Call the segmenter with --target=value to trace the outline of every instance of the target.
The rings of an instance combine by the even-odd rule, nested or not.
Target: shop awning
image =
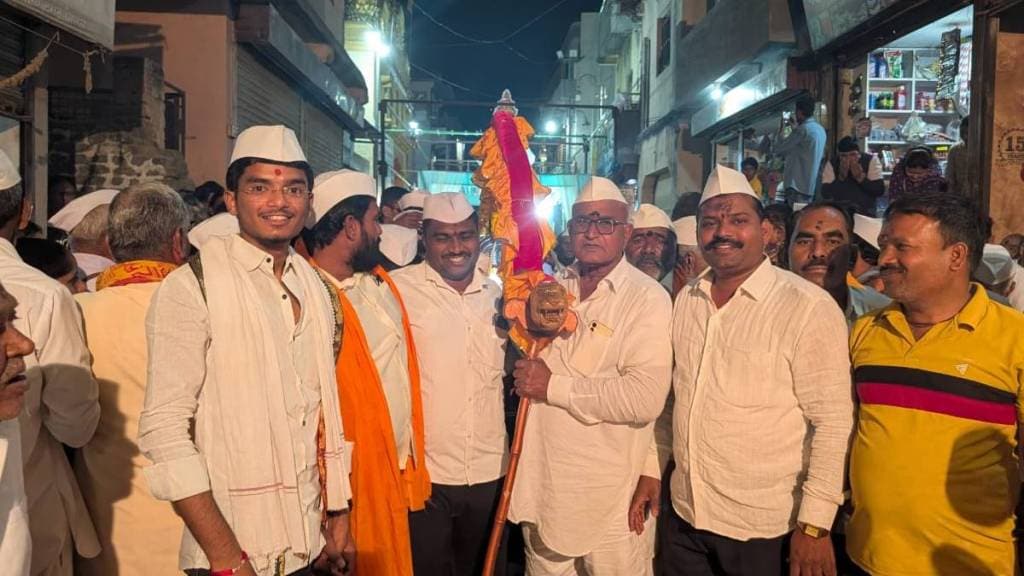
[[[6,4],[32,15],[62,30],[67,31],[84,40],[101,45],[109,49],[113,49],[114,41],[115,0],[6,0]]]
[[[802,91],[802,86],[794,79],[788,59],[782,59],[768,67],[760,74],[727,92],[717,101],[713,102],[693,114],[690,124],[692,135],[700,136],[721,128],[728,123],[774,107],[794,97]]]

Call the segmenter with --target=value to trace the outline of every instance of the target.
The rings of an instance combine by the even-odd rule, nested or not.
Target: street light
[[[368,30],[365,35],[365,39],[371,50],[379,57],[384,58],[390,54],[391,50],[391,46],[385,42],[380,32],[376,30]]]
[[[553,120],[548,119],[545,123],[544,128],[545,133],[552,135],[558,132],[558,124]]]
[[[408,125],[409,129],[415,132],[419,130],[420,128],[418,121],[414,120],[409,120]]]

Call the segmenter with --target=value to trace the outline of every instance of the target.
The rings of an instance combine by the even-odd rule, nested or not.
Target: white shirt
[[[24,490],[23,467],[21,452],[19,427],[16,420],[0,421],[0,518],[3,523],[2,536],[0,540],[0,576],[28,576],[30,572],[31,542],[26,498]]]
[[[401,307],[394,297],[388,284],[370,273],[357,273],[342,282],[328,275],[329,279],[344,292],[357,314],[378,373],[387,403],[395,439],[399,468],[404,469],[412,451],[412,418],[411,385],[407,363],[408,355]]]
[[[219,488],[227,485],[230,456],[219,420],[232,417],[227,408],[219,409],[212,401],[217,371],[209,367],[213,357],[209,347],[211,315],[219,311],[208,309],[196,277],[186,265],[166,277],[152,298],[146,321],[149,357],[147,395],[139,426],[139,448],[154,464],[144,469],[148,485],[156,498],[173,502],[211,490],[224,518],[231,524],[230,499]],[[306,549],[283,551],[286,573],[299,570],[313,561],[322,549],[320,487],[316,441],[321,394],[313,351],[317,345],[306,306],[308,298],[294,269],[294,252],[288,258],[280,282],[274,275],[272,257],[240,238],[230,244],[230,255],[244,264],[261,300],[249,304],[255,309],[263,309],[276,328],[273,332],[284,392],[301,409],[287,413],[295,459],[298,501],[304,521]],[[208,560],[192,534],[185,530],[178,562],[181,569],[208,568]],[[255,343],[237,342],[237,363],[259,363],[261,359],[245,354]],[[297,323],[289,298],[282,296],[282,285],[299,301],[302,311]],[[256,566],[258,574],[272,574],[272,566]],[[267,524],[266,530],[282,530],[282,526]],[[194,417],[195,439],[189,428]]]
[[[14,326],[34,342],[36,351],[24,358],[28,388],[20,418],[21,453],[24,460],[24,481],[33,539],[33,573],[39,573],[58,563],[63,543],[72,536],[80,554],[89,558],[99,552],[99,545],[88,513],[62,446],[81,447],[91,439],[99,420],[98,386],[91,374],[89,353],[84,340],[81,315],[69,291],[60,283],[22,262],[12,244],[5,239],[0,239],[0,282],[18,301]]]
[[[773,266],[766,258],[721,309],[716,308],[710,294],[713,274],[710,270],[688,284],[677,296],[673,317],[672,338],[676,363],[674,371],[673,452],[677,466],[671,480],[672,503],[678,515],[697,528],[738,540],[777,537],[793,529],[797,520],[828,529],[842,500],[844,467],[853,421],[853,412],[847,328],[844,315],[828,293],[796,275]]]
[[[406,305],[420,368],[421,390],[423,401],[427,468],[433,483],[447,485],[472,485],[495,480],[504,474],[508,456],[504,410],[503,383],[506,331],[496,326],[502,295],[501,287],[488,278],[485,269],[477,269],[468,287],[461,294],[447,283],[439,274],[425,262],[395,272],[392,276]]]
[[[85,273],[87,289],[93,293],[96,289],[96,282],[99,274],[115,264],[115,262],[103,256],[90,253],[85,253],[79,252],[73,254],[76,260],[77,266]]]
[[[545,547],[565,556],[580,557],[590,552],[617,522],[626,527],[628,506],[653,438],[653,422],[663,410],[670,385],[672,359],[669,336],[671,309],[670,297],[661,285],[622,258],[586,300],[581,301],[577,264],[568,268],[558,279],[575,298],[574,308],[579,318],[579,327],[570,336],[558,338],[539,355],[552,372],[547,392],[547,402],[532,402],[525,430],[524,445],[511,504],[510,520],[534,524]]]

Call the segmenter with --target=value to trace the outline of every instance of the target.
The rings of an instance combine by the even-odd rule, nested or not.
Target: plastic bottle
[[[904,86],[900,86],[896,91],[895,100],[896,98],[895,107],[898,110],[907,110],[907,97],[906,90]]]

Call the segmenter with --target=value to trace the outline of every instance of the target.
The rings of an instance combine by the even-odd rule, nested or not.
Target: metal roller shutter
[[[25,31],[4,20],[0,20],[0,78],[6,78],[20,71],[25,65],[25,54],[26,46]],[[25,103],[23,88],[19,86],[0,90],[0,113],[15,115],[23,115],[25,111]]]
[[[247,47],[239,45],[237,52],[237,95],[236,120],[239,132],[253,125],[270,125],[283,124],[301,135],[302,129],[302,100],[300,95],[284,80],[276,74],[255,54]]]
[[[303,118],[302,144],[307,157],[315,173],[339,169],[343,166],[344,154],[344,135],[342,126],[314,104],[304,103]]]

